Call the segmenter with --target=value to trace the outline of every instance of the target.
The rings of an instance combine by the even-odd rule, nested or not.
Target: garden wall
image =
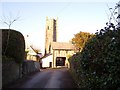
[[[6,63],[2,64],[2,86],[3,86],[16,80],[21,76],[19,75],[23,73],[20,73],[20,69],[18,68],[20,68],[19,64],[14,61],[9,61],[9,63]]]
[[[25,60],[23,63],[22,67],[23,71],[23,75],[26,75],[36,71],[40,71],[40,63],[36,61],[29,60]]]
[[[25,59],[25,43],[24,36],[19,32],[15,30],[7,29],[3,29],[1,30],[2,32],[2,87],[4,87],[8,84],[13,82],[20,78],[24,77],[23,76],[36,71],[40,71],[39,69],[40,67],[39,62],[31,61],[24,61]]]
[[[31,61],[26,60],[21,64],[16,63],[15,61],[11,59],[8,64],[8,62],[6,63],[5,61],[2,65],[2,85],[3,87],[8,84],[13,82],[16,81],[16,80],[21,78],[24,77],[24,76],[34,72],[40,71],[40,66],[39,62],[30,60]]]

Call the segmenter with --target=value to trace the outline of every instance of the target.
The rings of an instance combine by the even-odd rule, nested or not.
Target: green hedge
[[[15,61],[15,59],[11,57],[7,56],[9,57],[5,56],[2,56],[2,61],[3,59],[2,64],[10,63],[8,62]]]
[[[116,89],[120,87],[120,29],[116,29],[113,27],[112,26],[113,30],[111,30],[111,26],[110,28],[101,29],[100,32],[96,33],[96,36],[94,37],[89,41],[87,43],[84,48],[82,52],[75,56],[75,55],[69,59],[70,62],[73,68],[73,65],[76,72],[76,75],[78,79],[79,80],[77,80],[80,87],[83,88],[83,87],[92,89],[95,88],[112,88]]]
[[[23,36],[20,32],[13,30],[6,29],[2,29],[2,56],[6,56],[9,57],[14,58],[17,63],[22,63],[23,59],[24,61],[25,49],[25,41]],[[8,45],[7,44],[8,34],[10,30],[10,35]],[[5,54],[5,49],[6,49],[6,53]],[[7,50],[6,48],[7,47]]]

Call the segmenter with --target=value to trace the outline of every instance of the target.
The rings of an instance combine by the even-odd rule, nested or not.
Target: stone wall
[[[23,75],[26,75],[36,71],[40,71],[40,63],[36,61],[29,60],[25,60],[22,66],[23,71],[22,69],[23,73]]]
[[[34,61],[30,60],[25,60],[22,65],[17,63],[14,61],[9,61],[9,64],[8,62],[6,63],[2,63],[2,86],[5,87],[5,85],[6,85],[15,81],[18,79],[19,79],[25,76],[26,75],[27,75],[34,72],[40,71],[40,66],[39,62]]]
[[[20,68],[19,70],[20,65],[14,61],[9,61],[9,63],[3,63],[2,66],[2,86],[3,86],[18,79],[20,76],[20,70],[19,72]]]

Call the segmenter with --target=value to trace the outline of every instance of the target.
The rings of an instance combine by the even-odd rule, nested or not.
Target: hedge
[[[25,57],[25,41],[23,36],[20,32],[13,30],[9,29],[11,30],[7,29],[2,29],[2,56],[6,56],[9,57],[14,58],[14,60],[18,63],[22,63]],[[8,34],[10,35],[9,38],[8,44],[7,46]]]
[[[91,89],[98,88],[112,88],[116,89],[120,88],[120,74],[119,76],[120,70],[120,29],[112,27],[114,29],[109,28],[101,29],[100,32],[96,33],[96,37],[95,35],[91,40],[87,42],[82,52],[75,56],[75,54],[73,57],[69,58],[70,64],[71,62],[72,68],[74,65],[74,70],[78,72],[76,72],[77,76],[78,80],[77,79],[80,88],[87,88]],[[75,65],[76,64],[78,65]]]

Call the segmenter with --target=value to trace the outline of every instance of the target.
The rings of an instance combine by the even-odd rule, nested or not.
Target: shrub
[[[9,57],[5,56],[2,56],[2,61],[3,59],[2,64],[3,65],[12,61],[15,61],[14,58]]]
[[[94,88],[115,88],[119,87],[120,83],[120,79],[119,75],[120,71],[120,59],[119,61],[120,55],[120,49],[119,47],[120,43],[119,30],[102,30],[101,29],[100,33],[95,36],[97,37],[95,37],[88,42],[85,47],[82,53],[81,58],[81,65],[85,72],[85,74],[84,74],[87,79],[87,87]],[[101,31],[103,31],[103,33],[101,33]]]
[[[73,55],[73,56],[68,59],[70,63],[70,71],[73,77],[79,88],[85,88],[85,78],[83,74],[82,73],[84,72],[81,67],[80,61],[80,57],[81,55],[79,51],[78,53]]]
[[[14,30],[4,29],[2,29],[2,56],[5,56],[14,58],[17,63],[22,63],[23,59],[24,61],[25,49],[25,43],[23,35],[19,32]],[[7,46],[8,34],[10,30],[10,35],[8,44]]]
[[[78,80],[81,85],[80,87],[93,88],[116,88],[120,87],[120,75],[119,77],[120,69],[120,35],[120,29],[116,28],[118,29],[113,28],[111,31],[111,27],[109,28],[101,29],[100,32],[96,33],[96,36],[95,36],[90,40],[87,42],[82,52],[78,55],[70,60],[73,65],[75,66],[74,69],[78,71],[76,76],[78,76],[77,78],[82,78],[81,79]],[[73,62],[77,61],[78,66],[77,64],[76,67]],[[83,85],[81,82],[81,80],[85,83]],[[82,76],[85,78],[83,78],[80,77]]]

